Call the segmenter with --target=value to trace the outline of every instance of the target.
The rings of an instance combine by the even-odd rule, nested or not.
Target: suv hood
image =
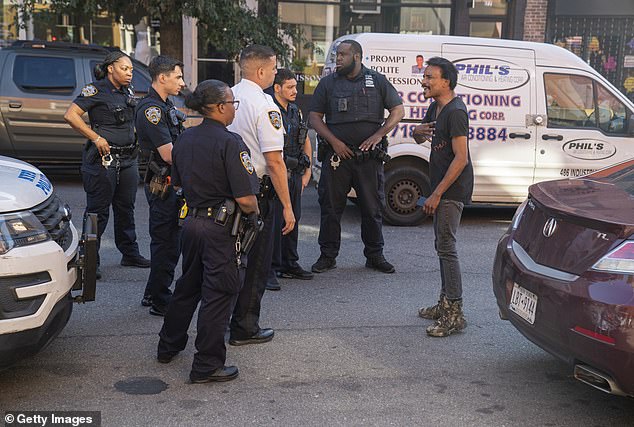
[[[53,186],[43,173],[33,166],[22,161],[3,156],[0,156],[0,213],[14,212],[28,209],[41,203],[50,197],[53,191]]]

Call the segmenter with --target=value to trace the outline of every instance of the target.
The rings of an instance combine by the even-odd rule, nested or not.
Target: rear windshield
[[[630,160],[613,166],[594,173],[588,176],[590,178],[599,179],[602,181],[606,181],[611,183],[622,189],[631,195],[634,195],[634,160]]]

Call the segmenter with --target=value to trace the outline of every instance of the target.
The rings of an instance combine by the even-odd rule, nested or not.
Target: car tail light
[[[624,242],[597,262],[592,268],[593,270],[623,273],[634,274],[634,241],[629,240]]]
[[[525,208],[528,202],[527,198],[517,209],[512,220],[511,225],[512,230],[516,230],[518,228],[519,224],[520,221]]]

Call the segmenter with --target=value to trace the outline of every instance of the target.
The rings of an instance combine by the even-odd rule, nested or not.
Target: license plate
[[[536,309],[538,298],[535,294],[529,291],[515,283],[512,292],[509,308],[512,311],[529,323],[534,325]]]

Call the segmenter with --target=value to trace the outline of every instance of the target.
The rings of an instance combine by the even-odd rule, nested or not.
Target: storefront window
[[[278,15],[283,27],[290,30],[299,36],[293,47],[293,56],[291,60],[291,69],[297,73],[300,93],[308,95],[313,93],[322,71],[327,51],[332,41],[338,37],[340,16],[340,5],[334,1],[332,5],[322,4],[280,2],[278,6]]]
[[[417,7],[402,7],[400,10],[400,33],[433,34],[449,34],[450,28],[451,8]]]

